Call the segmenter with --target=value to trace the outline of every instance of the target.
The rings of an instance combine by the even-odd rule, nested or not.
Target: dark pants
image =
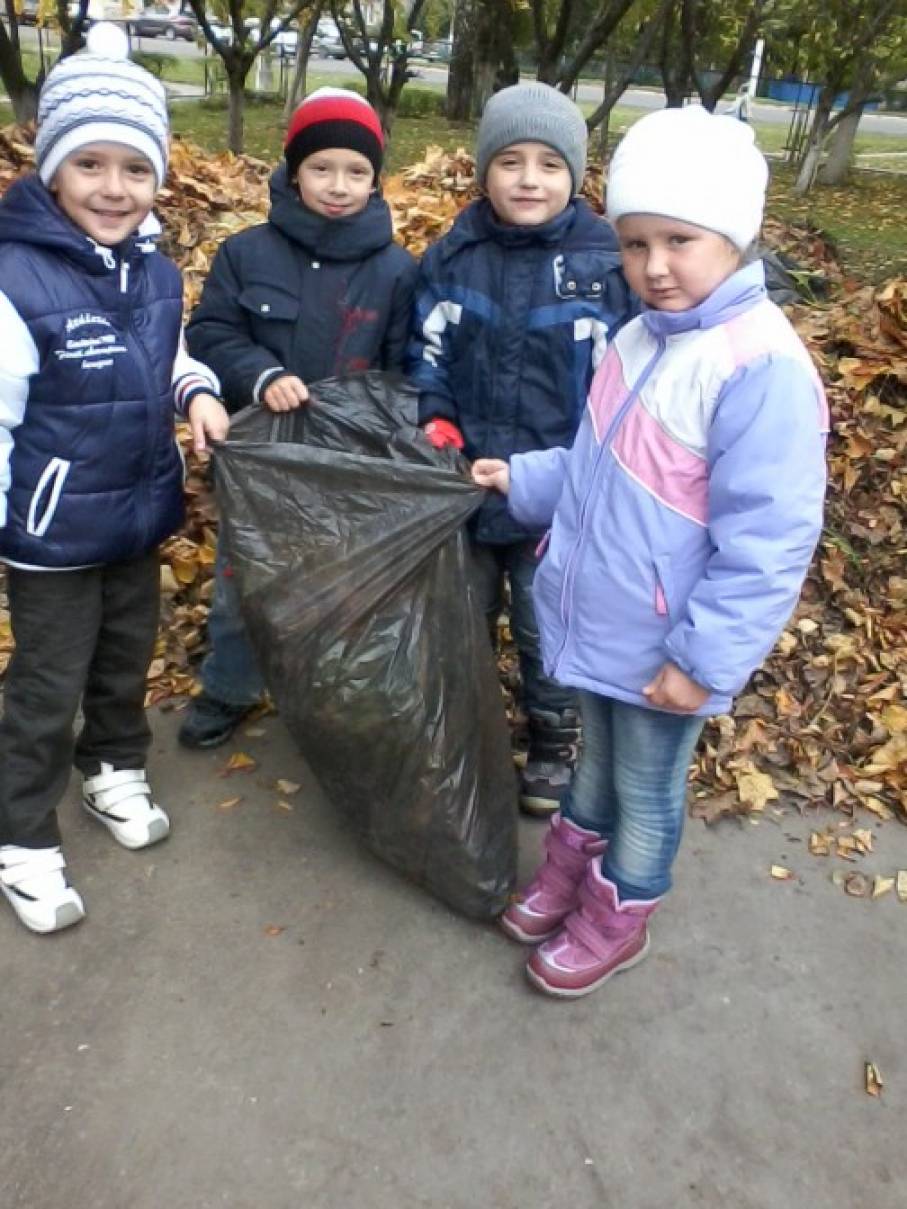
[[[561,714],[565,709],[577,709],[575,692],[545,675],[540,652],[538,628],[532,595],[532,585],[538,562],[535,540],[504,545],[473,543],[474,564],[481,605],[488,619],[492,632],[503,602],[504,576],[510,580],[510,620],[511,630],[519,655],[522,684],[522,703],[527,712],[546,711]]]
[[[159,559],[156,551],[137,560],[79,570],[52,572],[7,569],[9,603],[15,650],[7,671],[4,692],[4,715],[0,724],[0,844],[47,848],[60,843],[56,809],[66,789],[73,764],[89,777],[99,771],[101,760],[119,768],[144,768],[151,735],[144,709],[147,669],[154,651],[159,613]],[[73,724],[81,700],[84,722],[77,741],[73,737]]]

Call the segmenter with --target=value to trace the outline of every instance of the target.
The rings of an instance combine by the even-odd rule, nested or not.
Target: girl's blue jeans
[[[609,840],[602,862],[603,875],[616,885],[620,899],[649,900],[663,895],[672,886],[671,868],[680,844],[684,819],[688,770],[705,718],[642,708],[583,690],[579,694],[583,731],[583,753],[562,810],[563,816]]]
[[[208,620],[209,652],[202,664],[201,677],[203,688],[207,695],[232,706],[256,705],[264,695],[265,685],[242,618],[237,590],[223,543],[218,541],[215,568],[215,590]]]

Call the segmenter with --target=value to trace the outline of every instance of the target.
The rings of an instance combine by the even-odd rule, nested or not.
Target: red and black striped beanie
[[[293,114],[288,127],[284,150],[289,179],[293,180],[302,161],[316,152],[341,147],[358,152],[369,160],[377,178],[381,171],[384,145],[384,136],[380,120],[374,108],[360,95],[350,90],[325,87],[315,91],[300,104]]]

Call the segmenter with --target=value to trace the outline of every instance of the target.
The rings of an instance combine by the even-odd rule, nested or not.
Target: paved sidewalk
[[[907,1202],[905,999],[907,960],[907,903],[850,899],[828,881],[833,863],[806,854],[809,824],[795,816],[755,826],[689,824],[676,891],[655,924],[651,959],[584,1001],[552,1003],[523,980],[521,951],[491,928],[461,920],[380,865],[346,834],[303,767],[276,717],[264,720],[264,737],[241,737],[237,745],[261,761],[254,773],[219,778],[231,747],[199,756],[181,752],[175,744],[176,715],[158,715],[151,771],[176,825],[170,841],[144,853],[127,853],[77,810],[75,789],[62,815],[71,872],[87,903],[88,919],[70,932],[42,939],[25,932],[5,906],[0,916],[2,1209],[778,1209],[903,1209]],[[907,869],[907,830],[892,822],[881,828],[867,870]],[[862,1091],[863,1062],[876,1061],[887,1083],[881,1101]],[[521,832],[527,870],[537,854],[543,829],[527,822]],[[279,776],[304,782],[289,811],[277,808]],[[775,860],[794,869],[802,880],[775,883],[767,872]],[[216,806],[237,794],[243,800],[230,811]]]

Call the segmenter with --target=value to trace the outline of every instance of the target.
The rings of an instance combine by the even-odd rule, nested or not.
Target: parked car
[[[21,8],[18,14],[18,20],[19,24],[36,25],[38,14],[38,0],[22,0]]]
[[[345,59],[347,56],[345,48],[339,36],[327,37],[320,37],[316,35],[312,44],[312,53],[325,58],[338,59]]]
[[[145,37],[163,37],[170,41],[181,39],[192,42],[198,37],[199,27],[196,19],[192,16],[174,11],[163,4],[153,4],[129,18],[128,27],[133,35]]]

